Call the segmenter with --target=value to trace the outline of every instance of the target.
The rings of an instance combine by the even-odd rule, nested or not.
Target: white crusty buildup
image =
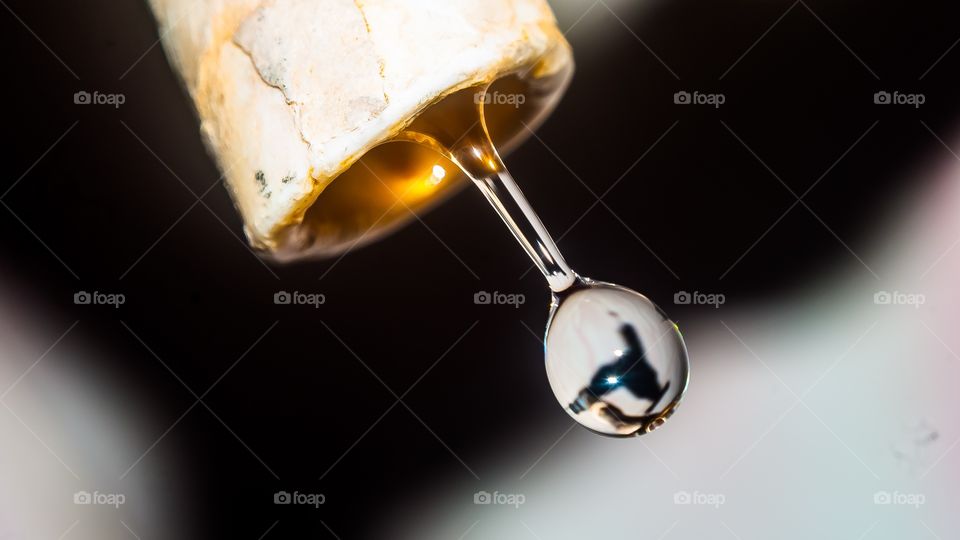
[[[283,230],[298,225],[305,212],[327,185],[371,148],[394,136],[426,106],[449,93],[527,66],[550,53],[557,69],[571,62],[569,49],[545,0],[149,0],[158,20],[165,49],[196,105],[205,141],[221,167],[252,244],[268,252],[278,251]]]

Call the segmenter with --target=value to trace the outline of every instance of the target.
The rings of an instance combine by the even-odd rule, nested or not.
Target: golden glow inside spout
[[[430,197],[438,190],[444,180],[448,175],[447,169],[440,164],[433,165],[428,174],[414,177],[404,181],[402,187],[396,191],[397,196],[405,203],[416,202]]]

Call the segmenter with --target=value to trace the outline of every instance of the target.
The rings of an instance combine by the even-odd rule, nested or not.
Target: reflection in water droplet
[[[555,395],[570,416],[582,425],[597,433],[621,437],[642,434],[661,426],[677,407],[687,387],[689,367],[685,346],[677,326],[645,297],[627,288],[580,278],[568,265],[544,226],[503,164],[489,136],[484,113],[484,88],[470,88],[454,94],[431,109],[445,114],[422,115],[402,134],[405,138],[434,148],[459,167],[472,179],[546,278],[553,295],[550,318],[545,342],[547,375]]]
[[[623,287],[584,280],[584,285],[560,294],[553,310],[546,337],[546,370],[553,391],[559,401],[576,421],[589,429],[606,435],[627,436],[645,433],[659,427],[676,408],[687,386],[689,370],[685,346],[677,327],[646,297]]]

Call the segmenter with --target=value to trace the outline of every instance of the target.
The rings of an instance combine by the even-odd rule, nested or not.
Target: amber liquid
[[[302,224],[291,230],[291,236],[284,239],[285,249],[295,252],[309,252],[320,255],[338,253],[386,234],[410,217],[411,212],[420,214],[466,185],[468,179],[475,181],[495,170],[505,174],[498,152],[506,152],[530,136],[529,129],[534,129],[551,110],[569,79],[569,71],[537,78],[524,71],[498,78],[490,83],[457,91],[430,105],[392,138],[366,152],[361,159],[329,184],[303,216]]]
[[[496,211],[510,231],[546,278],[551,289],[556,293],[565,290],[575,283],[576,276],[564,260],[557,247],[503,162],[492,139],[488,118],[492,119],[497,108],[520,102],[519,98],[511,94],[494,94],[487,86],[464,89],[448,97],[427,113],[417,118],[400,136],[435,150],[473,181]]]

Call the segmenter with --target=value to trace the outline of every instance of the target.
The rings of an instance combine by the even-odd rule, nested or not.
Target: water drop
[[[552,292],[551,309],[545,337],[546,368],[548,380],[559,403],[573,419],[586,428],[603,435],[623,437],[647,433],[661,426],[677,407],[687,387],[689,366],[685,345],[677,326],[654,304],[641,294],[621,286],[580,277],[570,267],[502,161],[491,141],[484,117],[484,88],[473,88],[454,93],[417,120],[400,136],[435,149],[459,167],[474,182],[545,277]]]
[[[656,305],[640,294],[620,286],[581,279],[569,289],[555,295],[545,341],[547,376],[556,398],[570,416],[587,429],[609,436],[630,436],[649,432],[658,427],[675,411],[686,389],[689,370],[686,350],[679,330]]]

